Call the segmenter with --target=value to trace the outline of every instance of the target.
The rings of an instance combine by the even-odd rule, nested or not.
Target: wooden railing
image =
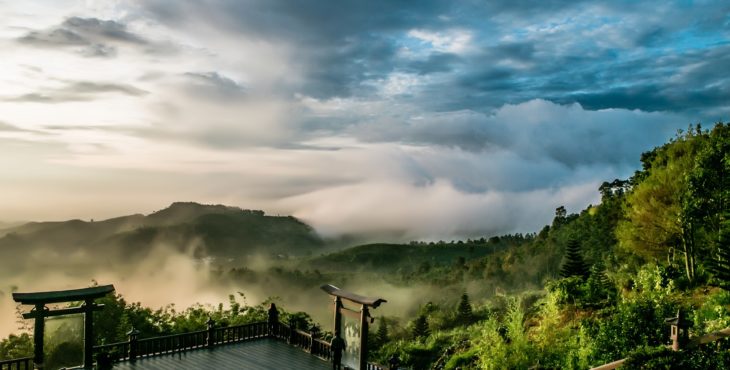
[[[236,326],[216,328],[215,331],[214,344],[234,343],[256,338],[269,337],[268,323],[264,322],[257,322],[259,323],[254,323]]]
[[[291,345],[302,349],[318,357],[328,361],[332,359],[330,343],[322,339],[312,338],[312,334],[297,329],[293,329],[278,322],[271,324],[262,322],[227,327],[213,328],[194,332],[157,337],[138,339],[131,337],[128,341],[94,346],[95,354],[106,353],[113,362],[123,361],[155,356],[232,343],[236,343],[261,338],[273,338],[287,341]]]
[[[366,370],[387,370],[388,368],[388,367],[381,365],[373,363],[367,363],[366,366]]]
[[[330,343],[324,340],[317,338],[313,338],[312,333],[309,333],[280,324],[275,330],[273,336],[281,339],[285,339],[290,345],[303,349],[311,354],[328,361],[332,360],[332,355]]]
[[[693,348],[722,339],[730,337],[730,327],[722,330],[711,333],[701,336],[690,339],[685,345],[685,348]],[[627,359],[626,358],[618,360],[596,367],[589,369],[592,370],[611,370],[616,369],[623,366]],[[665,346],[670,349],[673,347],[670,345]]]
[[[32,357],[25,357],[21,358],[9,360],[0,360],[0,370],[33,370],[33,364]]]
[[[137,341],[137,352],[136,354],[138,358],[156,356],[171,353],[180,352],[207,346],[207,331],[197,331],[188,333],[141,339]]]
[[[98,354],[103,353],[109,355],[112,361],[119,361],[128,359],[129,351],[129,341],[124,342],[120,342],[100,345],[94,347],[94,353],[98,355]]]

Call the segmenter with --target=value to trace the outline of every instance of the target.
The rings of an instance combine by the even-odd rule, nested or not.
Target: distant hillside
[[[183,251],[193,250],[198,257],[214,257],[223,260],[231,260],[255,254],[278,255],[307,255],[325,244],[311,227],[293,217],[266,216],[263,211],[218,205],[205,205],[189,202],[179,202],[146,216],[138,214],[97,221],[72,220],[57,222],[32,222],[5,230],[5,235],[0,238],[0,254],[17,259],[19,255],[37,250],[47,249],[62,253],[80,252],[127,259],[146,255],[155,245],[162,245]]]
[[[426,263],[431,266],[448,265],[456,263],[461,259],[465,261],[485,256],[506,247],[500,244],[487,242],[483,243],[464,243],[460,242],[455,244],[440,243],[432,244],[422,243],[400,244],[386,244],[382,243],[361,245],[311,259],[308,263],[313,268],[317,268],[323,271],[350,271],[363,270],[391,272],[401,269],[415,270]]]

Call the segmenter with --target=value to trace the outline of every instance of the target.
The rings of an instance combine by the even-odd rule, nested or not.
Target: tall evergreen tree
[[[561,267],[560,274],[562,277],[579,276],[585,279],[590,275],[589,267],[584,260],[581,251],[581,245],[576,239],[572,239],[567,243],[566,250],[565,261]]]
[[[430,333],[430,332],[426,316],[424,314],[420,314],[414,322],[412,332],[414,338],[420,338],[427,337]]]
[[[387,322],[385,318],[386,317],[381,317],[379,320],[378,328],[376,333],[376,337],[378,345],[381,346],[388,342],[389,336]]]
[[[590,275],[587,282],[588,300],[595,303],[609,298],[614,290],[613,285],[605,272],[605,267],[602,261],[599,260],[590,267]]]
[[[468,294],[464,292],[461,297],[459,303],[457,307],[457,319],[460,324],[467,324],[471,323],[473,316],[472,308],[470,302]]]

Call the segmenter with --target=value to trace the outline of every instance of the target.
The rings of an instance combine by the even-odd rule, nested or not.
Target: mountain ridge
[[[239,258],[255,254],[290,255],[307,254],[323,246],[324,242],[311,226],[291,216],[269,216],[260,210],[251,210],[218,204],[210,205],[191,202],[174,202],[170,206],[146,215],[137,214],[115,217],[99,221],[85,221],[77,219],[46,222],[30,222],[4,230],[5,234],[0,237],[0,254],[36,250],[46,248],[69,252],[82,250],[96,254],[109,254],[121,256],[132,254],[143,256],[155,246],[160,244],[170,246],[180,251],[185,250],[190,243],[202,243],[202,249],[196,250],[196,257]]]

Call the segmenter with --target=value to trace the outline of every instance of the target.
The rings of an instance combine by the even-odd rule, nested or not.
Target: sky
[[[150,213],[178,200],[225,204],[300,217],[326,236],[369,233],[405,240],[472,237],[535,231],[551,221],[556,207],[563,205],[573,213],[601,200],[596,189],[603,181],[629,177],[640,166],[639,154],[661,144],[692,123],[710,124],[730,119],[730,4],[726,1],[565,1],[557,0],[433,1],[378,0],[358,1],[213,0],[21,1],[0,0],[0,221],[98,219],[134,213]]]

